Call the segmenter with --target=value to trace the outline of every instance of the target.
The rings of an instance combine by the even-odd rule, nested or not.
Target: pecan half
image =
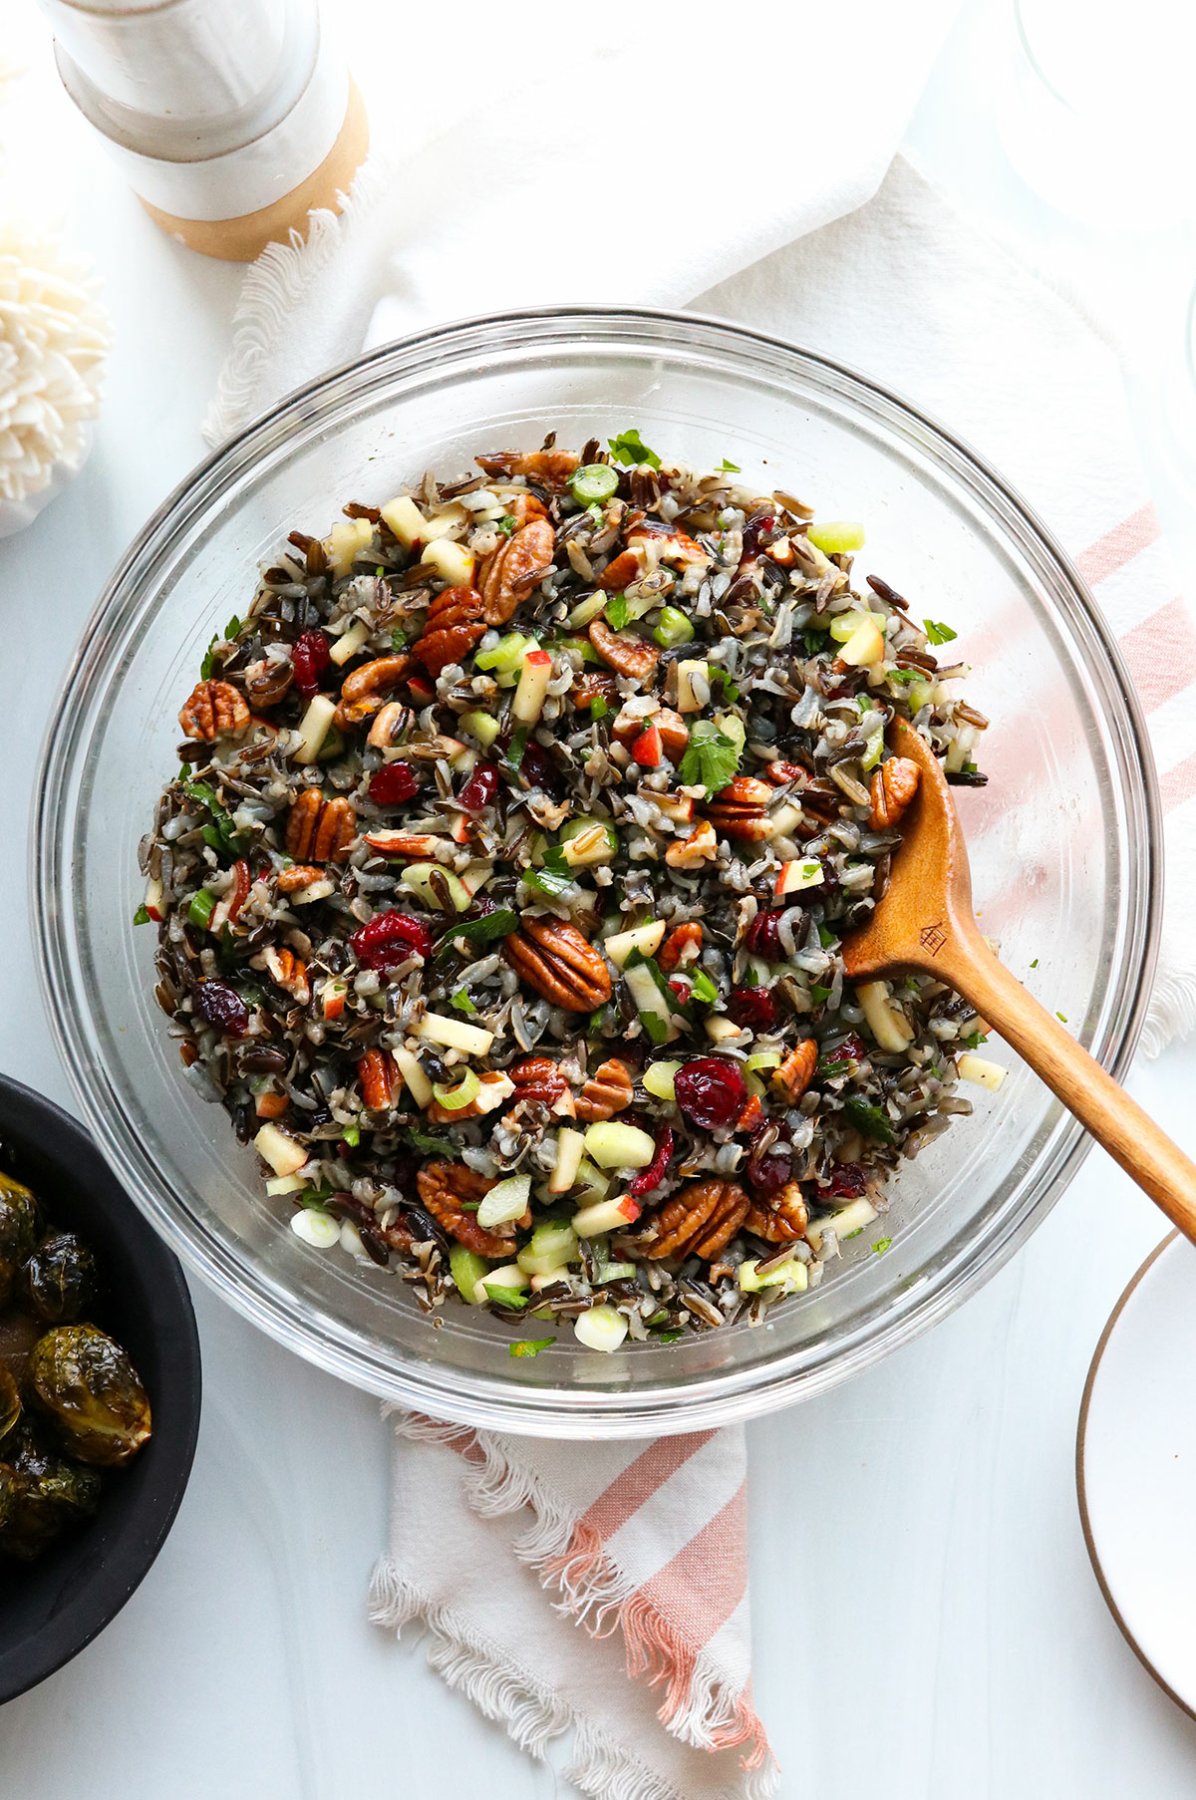
[[[616,694],[615,678],[611,673],[587,671],[570,690],[569,697],[576,709],[589,710],[596,699],[602,699],[609,707]]]
[[[343,730],[354,726],[377,711],[392,689],[405,678],[411,663],[410,655],[403,653],[375,659],[355,670],[346,677],[342,685],[340,700],[333,718],[337,728]]]
[[[626,1108],[631,1102],[633,1095],[633,1081],[630,1071],[619,1058],[611,1058],[602,1063],[586,1082],[576,1103],[576,1116],[586,1122],[605,1121]]]
[[[745,1190],[736,1183],[716,1177],[691,1183],[682,1189],[662,1207],[656,1217],[657,1233],[655,1240],[645,1247],[644,1254],[650,1259],[695,1255],[707,1260],[713,1259],[733,1237],[745,1220],[750,1204]]]
[[[507,1073],[515,1085],[517,1102],[538,1101],[553,1110],[571,1117],[575,1115],[575,1107],[571,1090],[555,1059],[546,1055],[534,1055],[523,1058],[508,1067]]]
[[[263,952],[262,963],[276,984],[292,995],[302,1005],[306,1005],[312,996],[305,961],[287,947],[269,947]]]
[[[451,853],[454,847],[452,840],[431,834],[409,833],[393,830],[382,830],[363,834],[363,842],[372,850],[382,855],[421,859],[435,859],[442,853]]]
[[[452,1125],[493,1112],[516,1091],[514,1083],[505,1071],[484,1071],[479,1076],[479,1092],[463,1107],[452,1109],[433,1099],[425,1109],[425,1116],[430,1123]]]
[[[488,1231],[478,1225],[472,1211],[494,1184],[493,1180],[483,1177],[463,1164],[440,1160],[427,1163],[417,1174],[416,1184],[423,1207],[448,1234],[477,1254],[490,1259],[500,1259],[509,1256],[515,1231],[527,1222],[527,1215],[502,1227],[501,1233]]]
[[[357,830],[356,815],[352,803],[342,795],[327,801],[315,787],[303,791],[291,806],[286,829],[286,852],[298,861],[344,861]]]
[[[799,1043],[773,1072],[771,1079],[773,1086],[791,1106],[804,1095],[813,1078],[818,1060],[818,1045],[812,1038]]]
[[[619,675],[645,682],[651,677],[659,661],[659,651],[644,640],[629,634],[614,632],[600,616],[591,622],[588,629],[588,636],[594,648],[602,660]]]
[[[545,517],[532,516],[482,562],[478,583],[483,602],[485,623],[494,627],[507,623],[520,603],[552,563],[555,541],[552,523]]]
[[[657,961],[660,968],[666,975],[693,962],[700,952],[703,940],[702,925],[694,920],[674,927],[666,937],[658,953]]]
[[[223,736],[238,736],[244,733],[250,723],[250,710],[244,696],[229,683],[209,678],[197,684],[178,715],[180,726],[187,737],[209,743]]]
[[[769,836],[771,826],[768,816],[768,808],[773,796],[769,784],[749,776],[741,776],[734,779],[706,804],[706,813],[718,833],[735,841],[761,841]]]
[[[597,585],[604,590],[609,591],[625,588],[637,579],[641,571],[641,559],[634,549],[628,548],[616,555],[607,565],[597,579]]]
[[[449,665],[462,662],[485,633],[482,596],[473,588],[466,585],[446,588],[433,599],[426,615],[421,635],[413,647],[413,655],[432,676],[437,676]]]
[[[384,1050],[373,1048],[366,1051],[357,1062],[357,1072],[364,1105],[370,1111],[384,1110],[392,1105],[397,1084],[397,1071],[391,1058]]]
[[[612,988],[611,974],[602,956],[573,925],[551,918],[526,917],[520,929],[504,940],[503,955],[522,980],[551,1004],[576,1012],[590,1012],[610,999]]]
[[[476,462],[488,475],[509,477],[519,475],[554,490],[563,489],[578,466],[579,458],[575,452],[551,448],[530,452],[508,450],[475,457]]]
[[[796,1182],[790,1182],[776,1194],[766,1199],[753,1199],[743,1223],[745,1229],[770,1243],[788,1243],[803,1238],[808,1222],[808,1210],[800,1185]]]
[[[918,764],[907,758],[893,757],[883,763],[872,775],[870,791],[871,799],[870,821],[874,829],[883,830],[895,825],[903,815],[912,801],[920,785],[921,771]]]
[[[279,871],[276,878],[276,889],[283,894],[292,894],[310,886],[324,877],[324,869],[310,865],[297,864]]]

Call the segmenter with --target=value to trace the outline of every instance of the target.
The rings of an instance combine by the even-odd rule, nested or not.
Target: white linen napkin
[[[1169,887],[1183,896],[1196,862],[1196,766],[1183,725],[1196,675],[1196,634],[1179,602],[1130,442],[1116,360],[1069,305],[962,220],[901,161],[877,188],[941,36],[947,6],[884,15],[849,7],[771,18],[751,67],[742,43],[719,44],[717,87],[735,121],[723,145],[710,124],[710,50],[671,42],[668,23],[646,22],[634,50],[590,45],[577,32],[559,61],[491,80],[495,103],[473,111],[458,91],[445,136],[424,116],[402,161],[367,165],[342,222],[321,218],[307,247],[271,249],[247,276],[234,346],[206,427],[213,442],[362,342],[379,343],[429,322],[501,306],[574,299],[696,305],[804,341],[878,377],[948,421],[1013,479],[1075,555],[1111,619],[1148,710],[1168,811]],[[771,1793],[777,1772],[751,1702],[742,1431],[577,1450],[398,1417],[390,1542],[371,1591],[373,1616],[395,1629],[414,1619],[430,1628],[433,1664],[535,1755],[572,1730],[571,1780],[602,1800],[682,1800]],[[1146,1040],[1152,1050],[1196,1018],[1196,955],[1173,909]],[[640,205],[602,198],[625,189],[632,170],[644,194]],[[1151,649],[1164,628],[1173,647],[1163,668]],[[460,1568],[486,1569],[486,1580],[457,1581]]]

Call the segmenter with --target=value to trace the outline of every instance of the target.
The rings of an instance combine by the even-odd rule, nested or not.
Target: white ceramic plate
[[[1081,1409],[1077,1445],[1077,1481],[1082,1522],[1093,1567],[1113,1617],[1144,1666],[1183,1709],[1196,1718],[1196,1410],[1196,1248],[1176,1232],[1160,1244],[1134,1276],[1114,1309],[1093,1357]]]

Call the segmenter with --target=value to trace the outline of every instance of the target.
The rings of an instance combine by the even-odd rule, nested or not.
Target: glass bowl
[[[263,1329],[324,1368],[390,1400],[477,1425],[551,1436],[630,1437],[749,1418],[829,1387],[940,1319],[996,1270],[1045,1215],[1089,1147],[1083,1131],[1020,1065],[995,1096],[975,1088],[976,1109],[901,1171],[882,1230],[892,1247],[877,1255],[878,1226],[850,1245],[819,1289],[770,1313],[767,1322],[604,1355],[582,1349],[566,1327],[547,1355],[511,1359],[508,1328],[465,1307],[445,1306],[434,1329],[392,1274],[302,1245],[285,1226],[289,1203],[264,1198],[253,1152],[235,1144],[225,1114],[194,1096],[152,997],[152,934],[130,924],[141,895],[135,848],[176,759],[177,713],[209,639],[252,593],[256,570],[293,528],[324,532],[348,499],[379,503],[423,471],[465,469],[476,451],[537,444],[550,427],[567,446],[637,425],[645,441],[699,468],[729,457],[752,479],[800,493],[825,516],[865,519],[869,538],[856,570],[878,572],[913,600],[914,614],[949,622],[973,668],[968,697],[994,721],[985,741],[986,790],[960,790],[978,904],[1008,963],[1115,1073],[1129,1063],[1151,982],[1161,886],[1158,809],[1146,732],[1111,638],[1076,574],[1026,507],[970,450],[883,388],[813,353],[713,319],[623,309],[552,308],[439,327],[368,355],[293,395],[198,469],[152,518],[118,568],[85,633],[46,745],[36,824],[34,886],[48,1012],[81,1107],[121,1181],[190,1267]]]

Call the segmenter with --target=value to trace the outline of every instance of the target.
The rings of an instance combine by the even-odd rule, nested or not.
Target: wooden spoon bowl
[[[903,844],[894,858],[889,887],[867,924],[844,941],[843,954],[847,975],[857,981],[910,972],[927,972],[952,986],[1019,1053],[1067,1107],[1190,1240],[1196,1242],[1196,1166],[999,961],[980,932],[974,914],[966,846],[950,788],[939,763],[924,739],[903,720],[895,720],[889,736],[893,750],[918,765],[921,775],[918,792],[902,820]]]

